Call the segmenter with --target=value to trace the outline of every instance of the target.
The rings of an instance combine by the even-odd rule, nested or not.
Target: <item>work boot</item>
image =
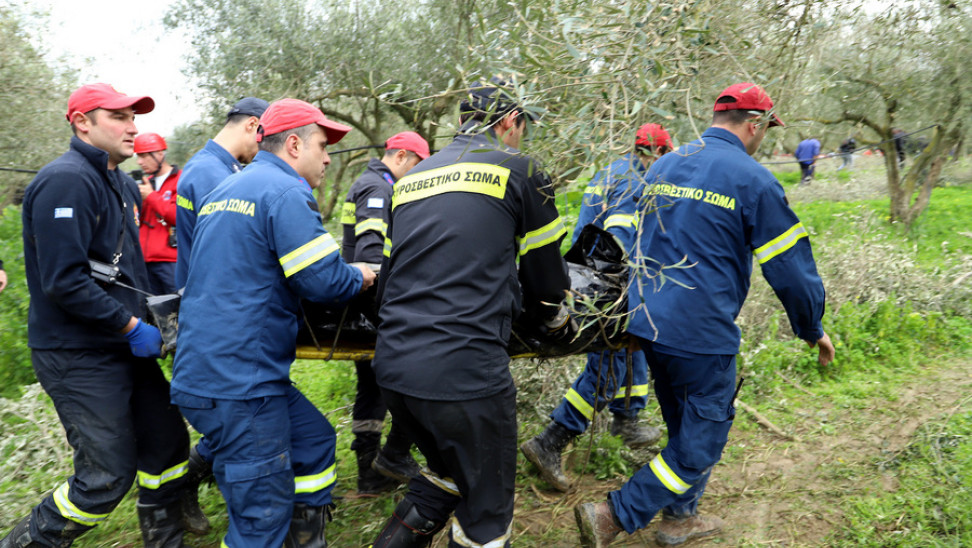
[[[393,479],[401,483],[406,483],[411,479],[419,475],[420,469],[417,463],[408,451],[403,452],[389,451],[387,444],[384,449],[378,453],[371,465],[372,468],[383,476],[387,478]]]
[[[570,481],[562,470],[561,456],[564,448],[577,436],[556,422],[550,422],[542,433],[522,444],[520,448],[525,457],[539,469],[542,478],[559,491],[566,492],[570,486]]]
[[[177,501],[166,506],[160,505],[153,505],[137,504],[138,517],[145,548],[192,548],[183,543],[184,530],[181,519],[181,501]]]
[[[285,539],[284,548],[327,548],[326,534],[326,523],[331,520],[331,505],[316,507],[310,506],[300,503],[295,503],[289,531]]]
[[[640,425],[638,417],[630,418],[621,414],[614,414],[612,423],[610,429],[610,434],[616,436],[620,436],[625,444],[631,448],[636,448],[643,447],[654,444],[661,438],[662,434],[661,430],[657,427]]]
[[[211,528],[210,522],[199,505],[198,492],[201,482],[212,477],[212,465],[200,456],[195,445],[190,450],[188,462],[188,470],[186,475],[185,490],[180,501],[181,507],[181,518],[184,529],[189,532],[201,535],[207,533]]]
[[[355,450],[358,470],[357,487],[358,492],[357,497],[368,498],[378,497],[380,494],[394,490],[398,484],[396,480],[386,477],[372,468],[377,452],[376,447],[370,446],[363,449],[359,449]]]
[[[434,522],[423,517],[409,500],[403,499],[397,506],[374,542],[371,548],[423,548],[431,545],[435,535],[444,527],[445,522]]]
[[[691,539],[710,535],[720,532],[724,526],[723,520],[715,516],[697,514],[689,517],[678,518],[662,514],[662,519],[656,531],[656,540],[659,545],[670,546],[681,544]]]
[[[0,548],[40,548],[44,545],[35,542],[30,535],[30,515],[24,518],[4,537],[0,541]]]
[[[623,529],[618,522],[608,501],[594,503],[583,503],[575,506],[574,512],[581,539],[581,547],[586,548],[603,548],[608,546]]]

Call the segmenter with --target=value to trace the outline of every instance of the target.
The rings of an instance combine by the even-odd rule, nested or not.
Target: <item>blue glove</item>
[[[136,326],[125,335],[129,342],[132,354],[139,357],[156,358],[161,357],[162,338],[159,330],[154,326],[137,319]]]

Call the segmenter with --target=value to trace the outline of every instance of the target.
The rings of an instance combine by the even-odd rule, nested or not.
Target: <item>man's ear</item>
[[[297,159],[300,155],[300,150],[303,145],[301,138],[295,133],[291,133],[285,140],[285,149],[290,156]]]
[[[86,133],[90,131],[90,127],[92,123],[91,119],[86,114],[79,112],[75,112],[72,116],[71,122],[79,133]]]

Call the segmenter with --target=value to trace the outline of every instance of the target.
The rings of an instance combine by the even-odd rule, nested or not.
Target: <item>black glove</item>
[[[562,345],[566,345],[573,341],[579,330],[577,323],[570,315],[566,306],[561,304],[556,314],[544,321],[541,325],[541,330],[545,336],[553,342]]]

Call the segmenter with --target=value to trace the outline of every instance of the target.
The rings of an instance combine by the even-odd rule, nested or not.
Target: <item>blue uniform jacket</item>
[[[635,237],[637,226],[637,204],[643,193],[646,169],[635,153],[628,153],[597,173],[585,190],[575,229],[572,236],[572,243],[576,243],[582,228],[590,223],[606,230],[618,238],[624,249],[630,253]]]
[[[319,302],[339,302],[352,298],[362,288],[362,274],[341,259],[336,241],[324,230],[314,197],[307,182],[276,155],[261,151],[245,170],[226,179],[211,193],[199,211],[188,278],[180,309],[179,349],[174,362],[172,388],[196,396],[226,399],[250,399],[258,397],[284,395],[289,382],[289,368],[295,358],[300,297]]]
[[[629,295],[630,322],[628,331],[643,338],[692,353],[733,355],[738,352],[740,332],[734,322],[748,294],[754,258],[784,306],[797,337],[814,342],[823,335],[821,320],[825,306],[825,291],[815,265],[806,230],[789,207],[783,190],[773,175],[747,154],[741,141],[729,131],[710,127],[700,139],[658,159],[647,173],[646,199],[642,200],[640,248],[637,277]],[[663,270],[663,277],[657,276],[659,267],[681,264],[693,267]]]
[[[139,243],[138,212],[141,197],[134,181],[119,169],[108,170],[108,153],[89,144],[76,137],[72,137],[69,151],[43,168],[25,190],[22,212],[25,272],[31,297],[28,318],[28,345],[36,349],[75,349],[128,348],[127,339],[120,332],[132,316],[145,317],[144,297],[132,290],[116,286],[106,286],[90,277],[89,258],[111,264],[123,230],[121,256],[117,263],[121,273],[119,281],[140,288],[148,288],[147,273]]]
[[[177,188],[177,203],[176,226],[178,245],[175,285],[180,288],[184,287],[187,279],[193,232],[197,217],[197,210],[205,203],[204,199],[217,185],[230,175],[242,169],[240,163],[225,149],[210,139],[206,145],[189,160],[184,167]]]

